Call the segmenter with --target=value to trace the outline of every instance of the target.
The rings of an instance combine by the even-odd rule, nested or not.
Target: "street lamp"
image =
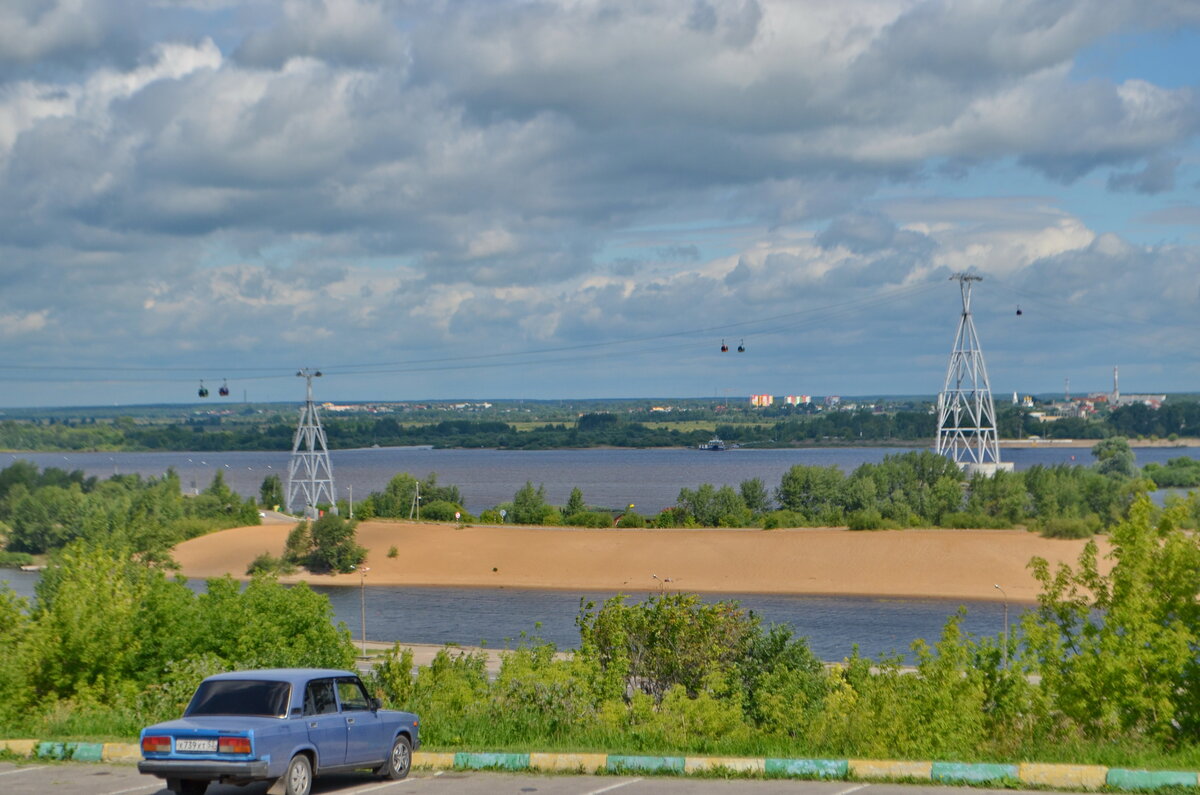
[[[1004,613],[1003,636],[1002,659],[1002,668],[1007,671],[1008,638],[1008,604],[1006,592],[999,584],[994,584],[994,588],[1000,591],[1003,597]]]
[[[364,566],[359,567],[360,577],[360,602],[362,655],[365,660],[367,655],[366,646],[366,630],[365,607],[365,573],[369,571],[369,567]]]

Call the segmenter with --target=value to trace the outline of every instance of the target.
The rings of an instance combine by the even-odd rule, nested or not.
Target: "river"
[[[330,457],[339,499],[360,500],[373,491],[381,491],[393,475],[404,471],[420,478],[436,472],[439,483],[459,486],[467,510],[474,513],[510,500],[526,481],[545,486],[547,500],[552,504],[565,505],[573,487],[580,487],[588,504],[619,509],[632,504],[645,516],[674,504],[681,488],[695,488],[704,483],[737,486],[741,481],[757,477],[772,491],[792,465],[837,466],[847,472],[866,462],[877,463],[886,455],[907,452],[915,448],[867,447],[841,448],[735,449],[717,452],[680,448],[652,449],[589,449],[534,451],[462,449],[376,448],[331,451]],[[6,453],[12,462],[23,458],[43,467],[57,467],[103,477],[118,473],[160,476],[170,467],[178,472],[186,490],[204,489],[219,468],[231,488],[245,496],[256,496],[265,476],[276,474],[286,481],[289,452],[153,452],[149,453]],[[1088,449],[1048,446],[1003,450],[1001,456],[1021,470],[1036,464],[1092,463]],[[1200,457],[1200,448],[1137,448],[1137,463],[1162,462],[1178,456]]]
[[[436,450],[425,448],[380,448],[332,451],[331,461],[340,496],[349,496],[351,487],[356,500],[382,488],[397,471],[422,477],[436,471],[440,483],[458,485],[470,511],[476,512],[509,500],[526,481],[545,486],[548,501],[563,505],[574,487],[580,487],[589,504],[615,507],[636,504],[640,513],[651,514],[673,503],[681,487],[694,488],[704,483],[733,486],[755,476],[773,490],[786,470],[795,464],[837,466],[846,471],[913,448],[864,447],[860,448],[744,449],[711,452],[686,449],[597,449],[544,451]],[[592,592],[367,586],[364,593],[353,587],[319,587],[330,598],[336,620],[345,622],[358,638],[362,621],[361,599],[365,594],[367,635],[370,640],[402,640],[413,643],[451,643],[502,647],[516,643],[524,632],[570,649],[579,643],[574,621],[581,598],[601,600],[613,594]],[[856,643],[865,655],[906,651],[914,639],[936,640],[946,619],[958,609],[960,602],[947,600],[730,594],[704,596],[708,600],[735,598],[769,624],[783,624],[808,639],[819,658],[841,660]],[[158,477],[170,467],[177,469],[187,489],[203,488],[219,468],[229,485],[245,496],[256,494],[263,478],[271,473],[286,475],[288,452],[179,453],[7,453],[45,467],[76,469],[102,477],[125,472]],[[1037,464],[1092,463],[1088,449],[1050,446],[1004,450],[1002,456],[1021,470]],[[997,635],[1004,622],[1002,603],[967,603],[966,630],[978,634]],[[1181,456],[1200,457],[1200,448],[1137,448],[1139,465]],[[31,596],[38,575],[15,571],[0,573],[21,594]],[[1020,607],[1013,605],[1011,619],[1016,622]]]

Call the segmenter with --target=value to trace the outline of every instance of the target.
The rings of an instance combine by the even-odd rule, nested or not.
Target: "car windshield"
[[[238,680],[213,680],[202,682],[192,699],[185,716],[220,715],[269,716],[274,717],[286,715],[290,692],[290,686],[287,682]]]

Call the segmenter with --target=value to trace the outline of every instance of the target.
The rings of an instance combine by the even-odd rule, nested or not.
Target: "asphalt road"
[[[408,795],[412,793],[436,793],[440,795],[524,795],[531,792],[540,795],[641,795],[694,793],[698,795],[731,795],[736,792],[757,795],[919,795],[1021,795],[1022,791],[1012,790],[836,781],[759,780],[618,776],[516,774],[456,771],[418,771],[402,782],[388,782],[365,775],[321,777],[314,782],[313,795]],[[91,795],[171,795],[160,780],[139,774],[134,766],[91,763],[39,763],[17,764],[0,762],[0,790],[7,795],[44,795],[48,793]],[[268,787],[264,783],[243,787],[213,785],[206,795],[263,795]],[[1048,795],[1046,789],[1028,795]]]

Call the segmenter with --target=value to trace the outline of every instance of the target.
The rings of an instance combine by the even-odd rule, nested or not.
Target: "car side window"
[[[366,710],[370,709],[370,703],[363,687],[357,679],[338,679],[337,684],[337,691],[342,711]]]
[[[304,708],[304,715],[313,715],[333,713],[337,712],[337,704],[334,693],[334,683],[330,680],[319,680],[308,683],[305,691]]]

